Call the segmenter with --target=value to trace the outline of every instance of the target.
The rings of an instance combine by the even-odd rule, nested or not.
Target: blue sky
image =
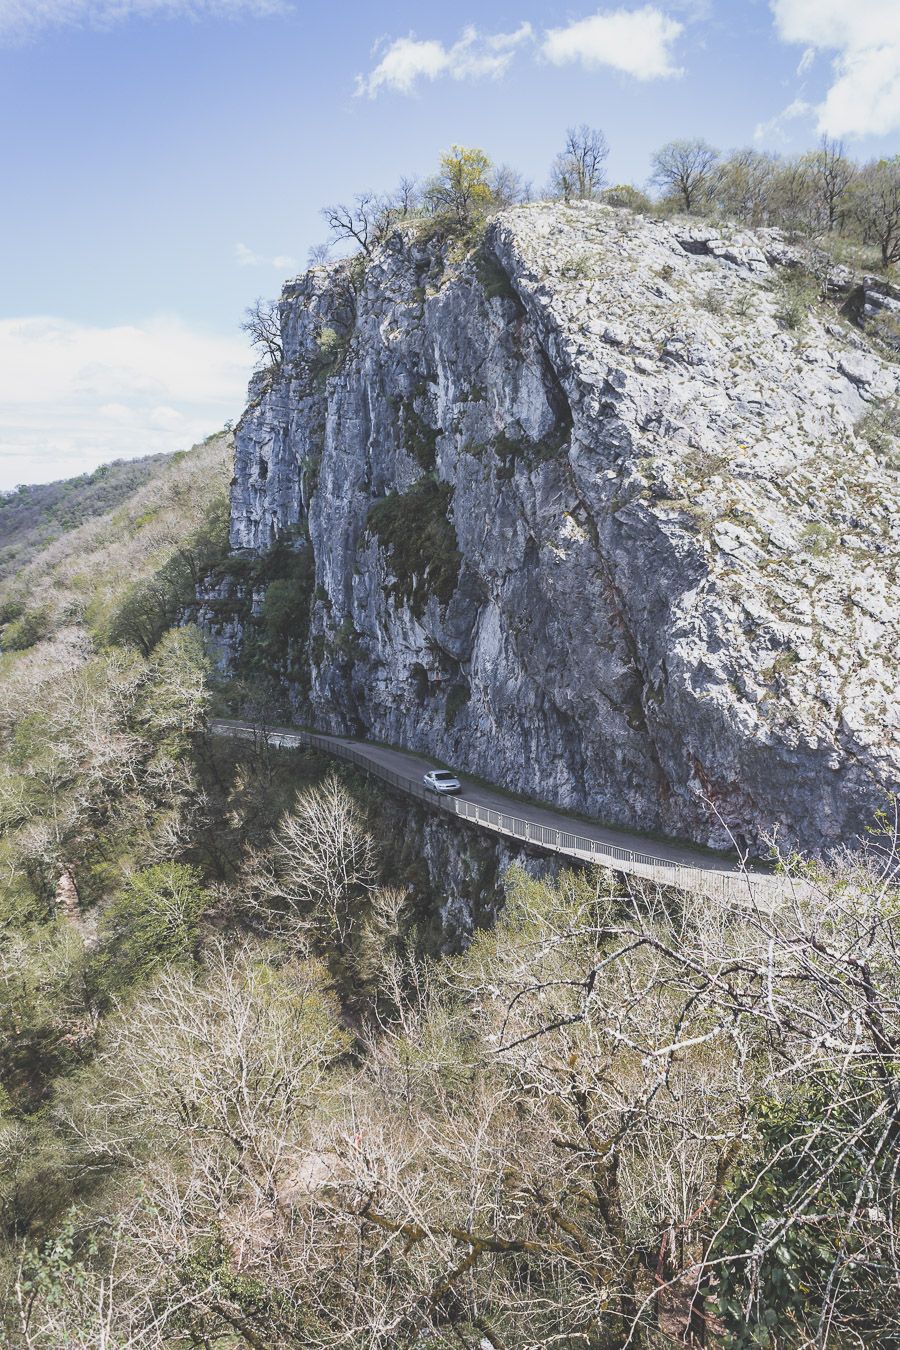
[[[495,159],[513,164],[540,188],[567,126],[585,121],[606,130],[612,179],[644,183],[653,149],[675,135],[702,135],[724,149],[747,144],[790,152],[812,146],[822,131],[844,137],[853,153],[866,158],[900,149],[900,5],[893,0],[679,0],[600,5],[519,0],[460,8],[428,3],[320,3],[316,0],[0,0],[0,86],[3,210],[0,214],[0,487],[80,472],[112,457],[183,446],[240,413],[250,363],[237,328],[243,309],[256,295],[273,295],[323,236],[319,207],[365,188],[389,189],[402,173],[427,174],[450,142],[482,145]]]

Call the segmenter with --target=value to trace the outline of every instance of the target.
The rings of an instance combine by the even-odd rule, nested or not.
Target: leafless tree
[[[331,243],[355,243],[366,257],[370,257],[375,246],[382,239],[389,228],[393,218],[390,203],[382,196],[372,191],[355,195],[352,206],[342,203],[322,208],[321,213],[331,232]]]
[[[583,125],[568,129],[564,149],[557,157],[551,169],[551,190],[566,201],[574,199],[594,199],[606,184],[605,166],[609,153],[608,143],[602,130]]]
[[[422,189],[418,178],[414,176],[402,176],[390,199],[392,207],[400,219],[405,218],[418,210],[422,202]]]
[[[270,848],[252,853],[246,873],[247,886],[272,910],[272,922],[296,942],[302,942],[306,934],[317,935],[332,947],[343,949],[355,919],[361,916],[364,904],[376,885],[376,853],[374,841],[364,826],[358,806],[336,776],[331,774],[317,787],[300,794],[293,808],[281,817]]]
[[[715,182],[719,161],[718,151],[701,139],[688,140],[682,139],[667,143],[653,155],[651,182],[679,201],[684,210],[689,213],[698,209],[709,200]]]
[[[501,208],[507,207],[531,200],[533,194],[531,184],[524,180],[521,174],[509,165],[503,164],[495,167],[490,174],[489,181],[495,204]]]
[[[325,264],[329,261],[331,254],[331,244],[327,242],[323,242],[311,246],[308,251],[307,256],[307,263],[310,268]]]
[[[253,305],[246,309],[245,317],[240,326],[241,330],[247,334],[253,347],[257,351],[259,364],[272,368],[278,368],[283,364],[284,354],[279,305],[277,301],[257,298]]]
[[[754,227],[770,224],[773,217],[772,187],[778,164],[777,157],[750,149],[735,151],[723,162],[716,184],[716,200],[722,212]]]

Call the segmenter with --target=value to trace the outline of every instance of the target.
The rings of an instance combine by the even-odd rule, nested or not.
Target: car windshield
[[[446,771],[435,771],[432,776],[437,780],[452,780],[455,776],[451,773]]]

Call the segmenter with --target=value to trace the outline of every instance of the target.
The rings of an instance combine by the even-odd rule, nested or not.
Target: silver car
[[[424,775],[423,781],[426,788],[437,793],[451,794],[461,791],[461,783],[451,772],[444,770],[434,770]]]

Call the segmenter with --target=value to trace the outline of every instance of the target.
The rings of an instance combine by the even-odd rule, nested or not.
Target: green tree
[[[99,947],[88,966],[87,981],[98,1002],[105,1004],[117,995],[123,994],[162,966],[187,961],[193,954],[197,945],[199,920],[211,897],[202,887],[198,868],[168,861],[145,869],[130,877],[120,894],[107,909],[100,923]]]
[[[451,213],[458,224],[465,226],[484,213],[494,200],[489,180],[493,163],[482,149],[453,145],[441,158],[439,171],[428,187],[426,195],[433,209]]]

